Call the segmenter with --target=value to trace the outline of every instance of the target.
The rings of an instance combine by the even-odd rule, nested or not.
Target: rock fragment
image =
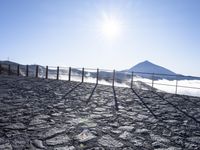
[[[66,129],[64,128],[59,128],[56,127],[52,128],[40,136],[45,139],[46,138],[48,138],[60,133],[64,132]]]
[[[121,130],[126,131],[131,131],[135,128],[132,126],[121,126],[117,129]]]
[[[193,142],[199,144],[200,144],[200,137],[199,136],[196,136],[187,138],[189,140],[187,141]]]
[[[73,146],[66,146],[64,147],[59,147],[53,149],[55,150],[75,150],[75,147]]]
[[[130,132],[124,131],[126,132],[124,132],[118,137],[125,140],[132,138],[130,137],[132,136]]]
[[[33,141],[33,145],[38,148],[41,148],[42,149],[46,147],[44,146],[42,141],[37,139],[36,139],[34,140]]]
[[[59,135],[50,139],[46,140],[47,145],[55,146],[56,145],[68,143],[70,139],[67,135]]]
[[[11,145],[12,144],[6,143],[5,144],[1,144],[0,146],[0,150],[13,150],[13,149]]]
[[[105,135],[101,137],[98,141],[99,144],[103,146],[105,146],[111,148],[119,148],[123,146],[123,143],[120,142],[116,140],[109,135]]]
[[[91,133],[88,129],[83,130],[80,134],[79,133],[76,137],[79,141],[80,142],[85,142],[96,138],[96,136]]]
[[[11,124],[5,127],[6,129],[17,130],[22,130],[26,128],[26,126],[22,123],[14,123],[12,124]]]

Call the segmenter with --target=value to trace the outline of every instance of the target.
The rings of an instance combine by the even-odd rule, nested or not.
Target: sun
[[[103,21],[102,26],[102,32],[104,35],[105,36],[110,39],[113,39],[119,36],[120,32],[120,24],[116,19],[112,18],[107,18]]]

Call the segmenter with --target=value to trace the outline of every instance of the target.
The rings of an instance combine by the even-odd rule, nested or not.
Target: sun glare
[[[112,39],[117,37],[118,35],[119,37],[120,29],[120,25],[118,21],[114,19],[110,18],[107,18],[107,20],[106,18],[102,24],[102,32],[107,38]]]

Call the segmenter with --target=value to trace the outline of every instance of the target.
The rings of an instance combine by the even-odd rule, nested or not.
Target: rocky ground
[[[5,76],[1,75],[0,78],[0,150],[21,150],[25,149],[38,150],[42,149],[51,150],[74,150],[78,149],[103,150],[154,150],[195,150],[200,149],[200,98],[147,91],[136,89],[123,88],[100,85],[85,83],[63,81],[40,79],[24,77]]]

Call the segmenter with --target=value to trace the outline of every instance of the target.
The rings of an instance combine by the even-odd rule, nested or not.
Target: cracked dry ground
[[[15,149],[19,150],[28,149],[37,150],[41,149],[54,150],[74,150],[79,149],[102,150],[112,149],[123,150],[153,150],[191,150],[200,149],[200,98],[195,97],[181,96],[163,93],[158,93],[136,89],[123,88],[115,87],[115,95],[112,87],[108,86],[85,83],[51,80],[21,77],[5,76],[0,75],[0,149],[5,150],[10,150]],[[119,111],[115,111],[115,97],[118,102]]]

